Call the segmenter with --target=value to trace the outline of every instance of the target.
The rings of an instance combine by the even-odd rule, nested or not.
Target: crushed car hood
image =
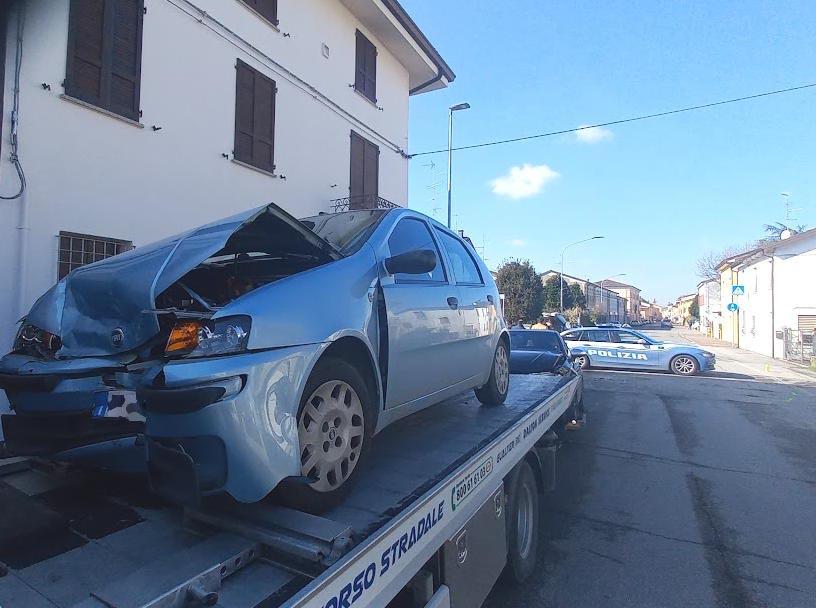
[[[105,356],[124,352],[142,346],[160,331],[158,316],[154,309],[156,297],[191,270],[218,252],[237,253],[225,249],[233,234],[268,213],[282,228],[280,238],[290,243],[298,251],[336,259],[341,257],[332,246],[276,205],[269,204],[203,226],[77,269],[43,295],[34,305],[25,321],[61,337],[62,345],[57,357],[74,357]]]

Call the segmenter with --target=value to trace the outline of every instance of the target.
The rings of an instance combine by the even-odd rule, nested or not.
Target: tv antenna
[[[785,223],[796,221],[795,213],[802,210],[801,208],[797,208],[793,207],[790,198],[790,193],[784,192],[780,194],[783,198],[783,202],[785,209]]]

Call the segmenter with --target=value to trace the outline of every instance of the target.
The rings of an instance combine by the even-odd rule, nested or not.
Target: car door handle
[[[454,310],[458,309],[458,307],[459,303],[457,298],[452,296],[447,298],[447,302],[449,307]]]

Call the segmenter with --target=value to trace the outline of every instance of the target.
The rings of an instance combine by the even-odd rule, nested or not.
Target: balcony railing
[[[360,195],[331,200],[330,205],[334,212],[354,210],[388,209],[397,208],[401,206],[376,195]]]

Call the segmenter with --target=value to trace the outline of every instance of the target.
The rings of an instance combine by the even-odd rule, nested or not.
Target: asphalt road
[[[498,583],[485,605],[490,608],[509,607],[629,608],[698,607],[816,607],[816,385],[769,375],[746,374],[744,365],[689,379],[658,373],[588,371],[585,396],[589,425],[570,435],[559,453],[559,490],[543,496],[538,569],[522,587]]]

